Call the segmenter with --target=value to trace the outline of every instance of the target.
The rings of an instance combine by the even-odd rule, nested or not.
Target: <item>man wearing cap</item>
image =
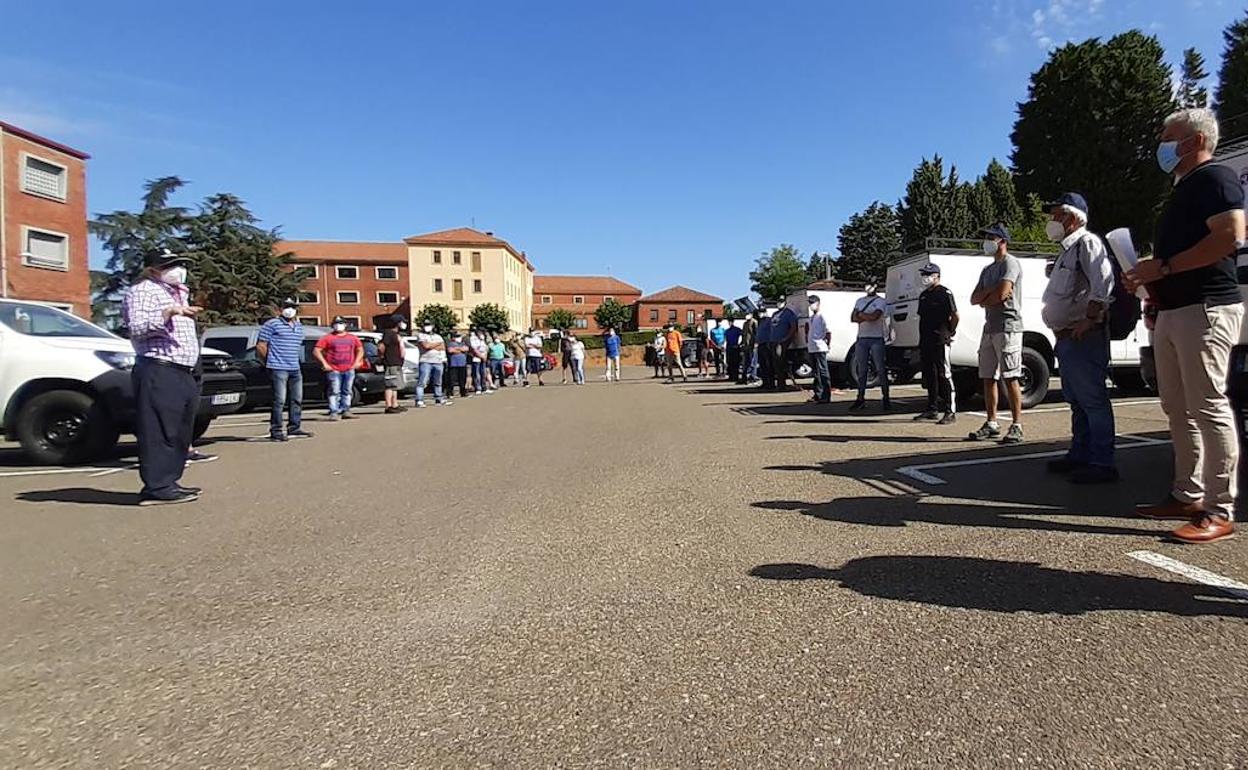
[[[1079,193],[1067,193],[1045,207],[1051,218],[1046,225],[1047,236],[1061,245],[1062,251],[1053,265],[1043,297],[1042,319],[1056,337],[1055,351],[1060,367],[1063,396],[1071,408],[1072,441],[1066,456],[1048,462],[1050,472],[1068,474],[1069,481],[1078,484],[1109,483],[1119,479],[1114,460],[1115,426],[1106,381],[1109,374],[1110,338],[1106,321],[1114,285],[1113,267],[1102,241],[1087,229],[1088,205]]]
[[[257,354],[269,372],[273,393],[270,420],[270,441],[283,442],[291,438],[309,438],[312,434],[301,428],[303,385],[300,357],[305,332],[297,316],[298,305],[295,299],[289,298],[284,301],[279,317],[271,318],[261,326],[256,347]],[[286,432],[282,430],[283,415],[289,402],[289,415]]]
[[[982,270],[977,287],[971,296],[971,303],[984,307],[985,319],[979,350],[979,372],[983,385],[987,419],[979,429],[968,436],[968,440],[985,440],[999,438],[1002,444],[1022,443],[1024,437],[1021,423],[1022,397],[1019,381],[1022,374],[1022,324],[1021,313],[1022,291],[1022,266],[1018,259],[1008,253],[1009,231],[1000,222],[981,231],[983,253],[994,260]],[[1013,422],[1003,438],[997,420],[997,377],[1005,381]]]
[[[1186,109],[1167,117],[1156,156],[1163,172],[1173,175],[1175,185],[1156,226],[1155,259],[1141,261],[1124,277],[1129,290],[1146,284],[1159,309],[1153,336],[1159,393],[1174,445],[1174,477],[1171,492],[1161,504],[1137,507],[1136,513],[1147,518],[1187,521],[1170,535],[1181,543],[1209,543],[1233,537],[1238,449],[1235,416],[1225,394],[1231,350],[1238,342],[1245,312],[1237,279],[1235,252],[1245,241],[1245,193],[1233,169],[1212,160],[1221,133],[1215,114],[1207,109]]]
[[[328,386],[329,420],[354,419],[350,411],[355,371],[364,364],[364,348],[358,337],[347,332],[345,319],[340,316],[333,319],[331,333],[323,336],[317,341],[313,349],[313,355],[324,371]]]
[[[828,364],[828,353],[830,348],[831,334],[826,320],[821,311],[820,297],[812,294],[808,296],[809,320],[807,336],[807,348],[814,374],[814,390],[811,402],[827,404],[831,399],[831,382]]]
[[[959,321],[955,299],[952,292],[940,283],[940,267],[933,263],[928,263],[918,270],[923,288],[918,301],[919,331],[919,346],[923,384],[928,393],[928,405],[924,412],[915,417],[915,421],[935,421],[940,425],[949,425],[957,420],[951,369],[949,359],[949,348]]]
[[[128,289],[123,299],[123,313],[136,356],[132,377],[136,402],[135,434],[139,448],[139,471],[143,484],[138,503],[143,506],[189,502],[198,499],[200,489],[180,486],[191,442],[200,389],[193,372],[199,358],[199,345],[194,318],[202,309],[190,304],[186,281],[189,258],[163,250],[149,255],[139,281]]]

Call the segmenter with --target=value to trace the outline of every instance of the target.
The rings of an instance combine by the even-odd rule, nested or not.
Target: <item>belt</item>
[[[171,368],[183,371],[187,373],[193,373],[195,367],[178,364],[171,361],[146,356],[142,356],[138,358],[136,363],[149,363],[164,367]]]
[[[1060,340],[1073,338],[1073,329],[1065,329],[1063,330],[1055,331],[1054,334],[1055,338]],[[1104,324],[1095,324],[1089,331],[1089,333],[1099,330]]]

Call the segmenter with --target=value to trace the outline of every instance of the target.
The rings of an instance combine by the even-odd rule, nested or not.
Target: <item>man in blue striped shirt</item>
[[[272,382],[273,394],[270,421],[270,441],[283,442],[291,438],[309,438],[312,434],[301,428],[303,385],[301,361],[304,330],[297,316],[297,302],[293,299],[286,299],[279,317],[270,319],[260,328],[256,349],[258,355],[268,370]],[[289,415],[286,433],[282,432],[282,417],[289,401]]]

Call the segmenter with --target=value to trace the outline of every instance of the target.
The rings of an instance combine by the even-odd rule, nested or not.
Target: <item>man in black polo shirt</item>
[[[919,269],[920,279],[924,287],[920,295],[918,308],[920,337],[919,346],[923,384],[928,394],[927,410],[914,418],[915,421],[932,420],[941,425],[953,424],[956,420],[956,412],[952,376],[949,360],[949,348],[959,321],[955,300],[951,291],[940,283],[940,267],[933,263],[928,263]]]
[[[1167,117],[1157,156],[1162,170],[1175,175],[1175,187],[1159,219],[1155,240],[1155,259],[1143,261],[1125,276],[1128,288],[1147,285],[1159,309],[1153,337],[1160,398],[1169,420],[1175,459],[1172,494],[1161,504],[1137,507],[1137,514],[1148,518],[1186,520],[1171,536],[1184,543],[1205,543],[1230,538],[1234,533],[1233,514],[1238,453],[1233,412],[1225,395],[1230,349],[1238,342],[1244,310],[1236,275],[1235,252],[1245,237],[1244,191],[1232,169],[1211,162],[1219,137],[1219,126],[1211,109],[1186,109]]]

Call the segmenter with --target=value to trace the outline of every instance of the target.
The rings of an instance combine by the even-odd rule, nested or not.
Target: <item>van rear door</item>
[[[922,254],[900,262],[888,268],[885,284],[885,297],[889,307],[895,338],[891,345],[904,348],[916,348],[919,344],[918,297],[922,290],[918,270],[928,262],[928,255]]]

